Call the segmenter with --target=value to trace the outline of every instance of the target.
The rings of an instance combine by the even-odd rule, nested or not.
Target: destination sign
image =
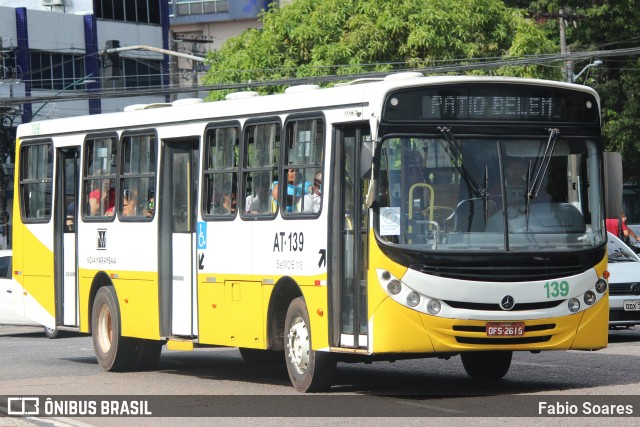
[[[599,119],[597,101],[591,94],[556,88],[548,88],[539,86],[513,85],[504,86],[492,85],[464,85],[429,87],[405,89],[388,95],[383,116],[385,120],[393,122],[438,121],[535,121],[562,122],[582,122],[597,123]]]

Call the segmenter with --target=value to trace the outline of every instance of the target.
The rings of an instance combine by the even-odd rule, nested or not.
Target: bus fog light
[[[439,313],[441,309],[441,303],[437,300],[430,300],[427,304],[427,310],[430,314],[435,315]]]
[[[594,304],[596,300],[596,296],[594,292],[592,291],[586,291],[584,295],[584,300],[585,304],[590,305]]]
[[[387,288],[388,292],[392,295],[397,295],[401,290],[401,283],[397,280],[392,280],[387,284]]]
[[[568,307],[570,311],[574,313],[577,312],[580,308],[580,301],[576,298],[571,298],[568,302]]]
[[[391,274],[387,271],[383,271],[381,276],[383,280],[387,281],[391,278]]]
[[[595,287],[597,292],[602,294],[603,293],[605,292],[607,288],[607,284],[606,280],[602,279],[600,279],[596,282]]]
[[[407,305],[411,307],[415,307],[419,304],[420,300],[420,296],[418,293],[411,291],[407,296]]]

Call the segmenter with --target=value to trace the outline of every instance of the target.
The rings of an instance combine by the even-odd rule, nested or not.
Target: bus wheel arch
[[[96,295],[100,289],[105,286],[113,286],[111,279],[103,270],[97,273],[92,282],[89,296],[89,300],[87,316],[88,320],[88,332],[92,333],[92,319],[91,319],[93,308],[94,303]]]
[[[293,300],[303,295],[299,286],[291,277],[282,277],[275,285],[270,299],[267,316],[267,348],[276,351],[284,351],[285,345],[285,321],[288,308]]]

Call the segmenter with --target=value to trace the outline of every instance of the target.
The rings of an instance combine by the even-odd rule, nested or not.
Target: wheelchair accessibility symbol
[[[206,240],[207,232],[207,223],[205,222],[198,222],[197,225],[197,249],[206,249],[207,244]]]

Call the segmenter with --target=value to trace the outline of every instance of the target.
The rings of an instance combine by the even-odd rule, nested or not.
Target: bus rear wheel
[[[121,336],[121,318],[116,293],[112,286],[106,286],[99,289],[94,300],[91,319],[92,325],[92,336],[95,354],[98,362],[105,370],[112,371],[120,371],[127,370],[133,367],[136,347],[134,341]]]
[[[295,389],[302,392],[315,392],[328,389],[332,384],[336,366],[336,360],[332,353],[313,351],[312,346],[309,317],[305,302],[301,296],[291,302],[286,315],[285,326],[285,357],[288,374]]]
[[[485,351],[483,352],[465,352],[461,353],[461,357],[463,365],[467,373],[472,379],[482,381],[497,381],[504,377],[509,370],[512,358],[513,351]]]

